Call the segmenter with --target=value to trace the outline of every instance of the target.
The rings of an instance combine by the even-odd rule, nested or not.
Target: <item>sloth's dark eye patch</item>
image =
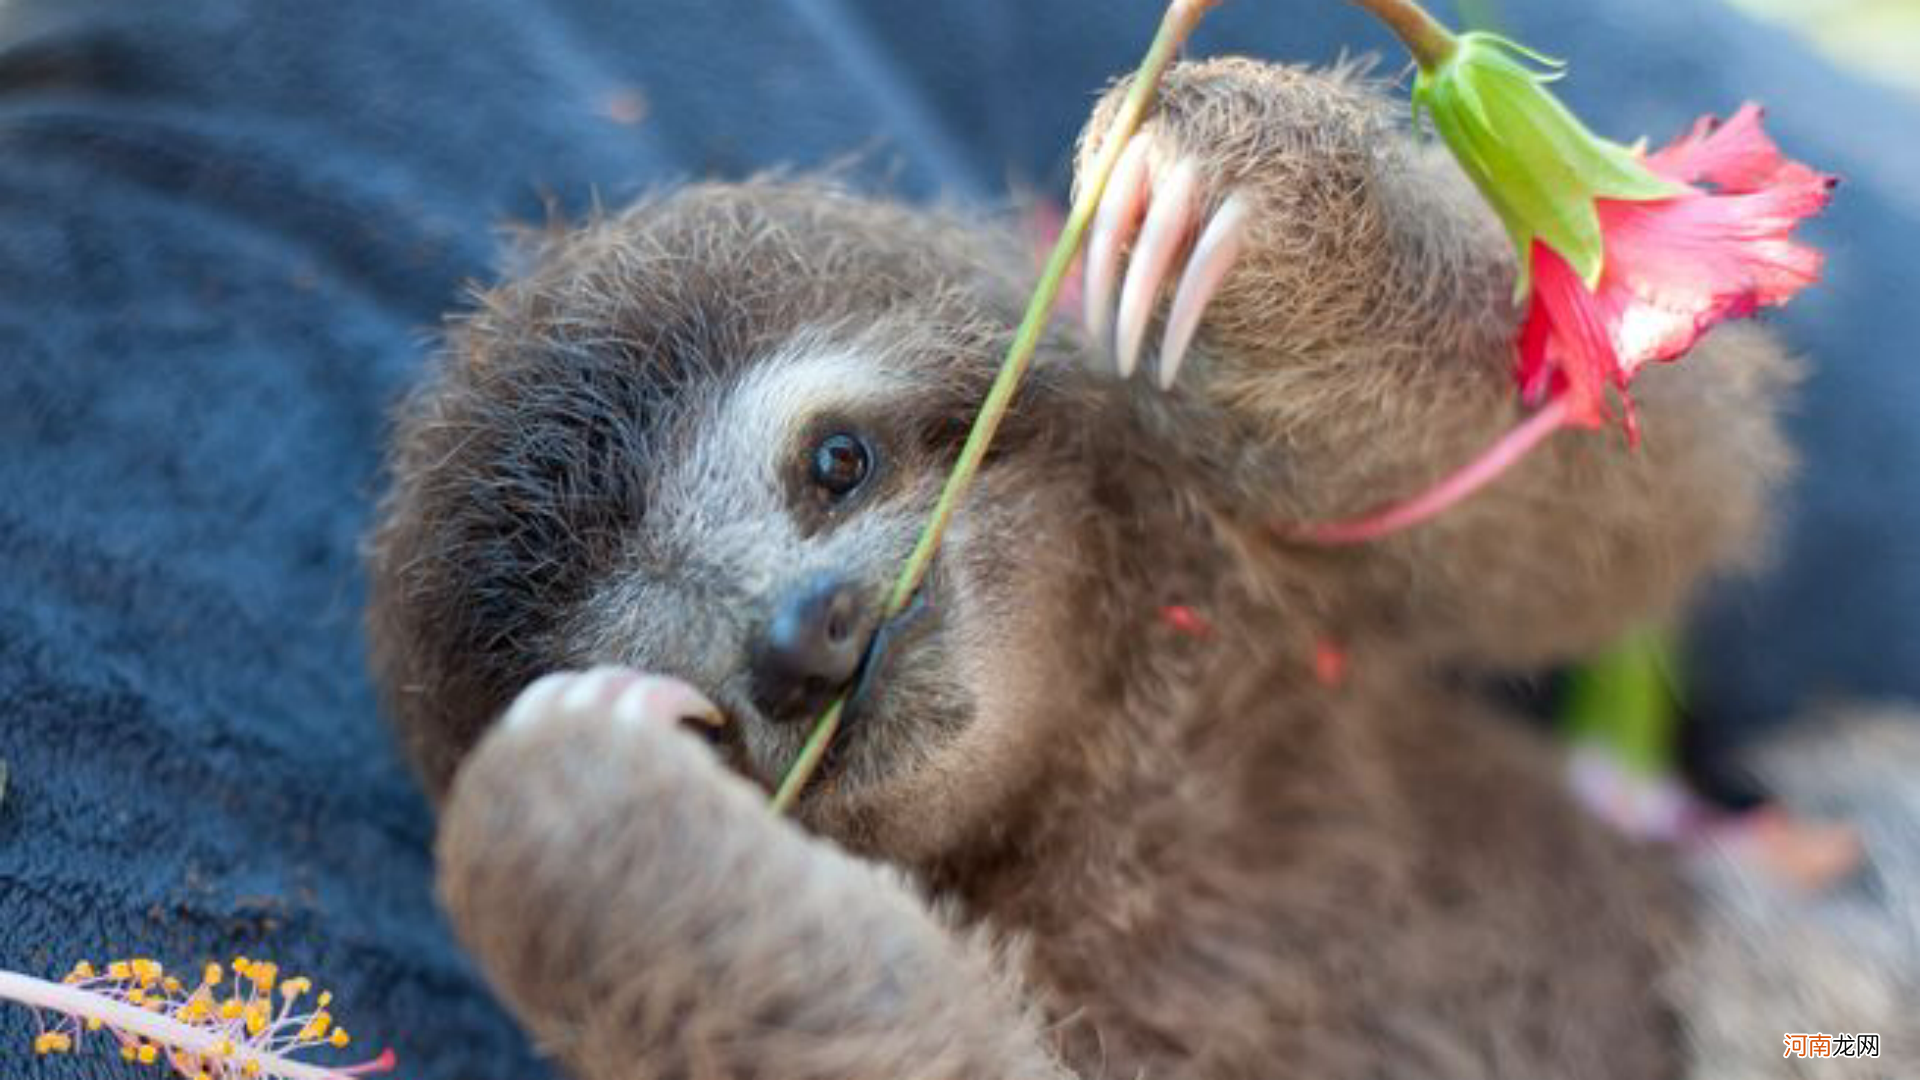
[[[817,486],[835,498],[844,497],[859,487],[871,472],[873,460],[872,450],[865,440],[855,434],[836,432],[821,439],[813,448],[810,465],[810,479]]]

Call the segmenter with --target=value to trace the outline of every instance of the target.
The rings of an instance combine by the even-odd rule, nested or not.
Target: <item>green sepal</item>
[[[1500,218],[1514,244],[1520,269],[1515,295],[1524,296],[1530,284],[1532,243],[1536,238],[1558,253],[1593,288],[1605,267],[1596,198],[1640,201],[1675,197],[1684,189],[1655,175],[1627,148],[1593,135],[1545,86],[1561,76],[1562,63],[1490,33],[1470,32],[1459,36],[1455,50],[1441,65],[1420,71],[1413,93],[1415,116],[1424,114]]]

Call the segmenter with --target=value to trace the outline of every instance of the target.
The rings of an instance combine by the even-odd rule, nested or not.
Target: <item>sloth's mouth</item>
[[[872,708],[889,671],[910,643],[922,637],[932,625],[929,615],[932,609],[928,598],[934,583],[927,580],[899,614],[881,624],[874,633],[848,695],[842,714],[842,732],[848,730]]]
[[[930,575],[903,611],[880,624],[870,635],[859,666],[847,686],[838,728],[814,774],[814,784],[839,776],[858,757],[867,757],[874,753],[867,735],[884,710],[889,682],[897,675],[904,657],[940,624],[929,598],[937,588],[936,575]],[[739,725],[742,718],[754,718],[750,726],[763,730],[788,729],[768,721],[750,696],[735,687],[711,695],[729,719],[721,728],[701,727],[698,731],[735,770],[757,778],[771,790],[777,787],[799,751],[799,743],[784,740],[755,752],[755,743]],[[800,739],[811,733],[819,718],[814,715],[801,726]]]

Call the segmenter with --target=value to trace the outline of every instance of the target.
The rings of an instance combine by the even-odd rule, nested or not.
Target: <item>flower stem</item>
[[[1432,72],[1453,55],[1456,45],[1454,35],[1413,0],[1349,0],[1366,10],[1388,26],[1410,51],[1422,71]]]
[[[1116,117],[1113,126],[1051,253],[1013,341],[938,500],[933,513],[887,603],[886,614],[890,618],[903,610],[922,581],[959,501],[973,479],[1025,373],[1104,189],[1127,141],[1143,120],[1163,72],[1206,10],[1219,0],[1172,0]]]
[[[958,504],[973,479],[1028,367],[1088,226],[1122,150],[1145,117],[1162,74],[1207,9],[1220,0],[1171,0],[1147,53],[1136,73],[1105,141],[1067,218],[1002,364],[935,505],[934,510],[886,604],[882,618],[891,619],[903,611],[924,578]],[[824,755],[838,724],[846,700],[836,700],[817,723],[771,799],[776,814],[790,807]]]
[[[1328,524],[1285,530],[1294,538],[1327,546],[1352,544],[1373,540],[1420,523],[1459,503],[1504,473],[1544,440],[1569,423],[1572,412],[1567,397],[1557,397],[1510,430],[1476,458],[1415,497],[1362,517]]]
[[[837,730],[846,700],[844,696],[835,700],[817,722],[803,745],[800,753],[784,775],[771,801],[771,807],[776,814],[786,813],[816,769]]]

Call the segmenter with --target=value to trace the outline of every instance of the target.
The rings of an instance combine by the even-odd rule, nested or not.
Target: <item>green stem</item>
[[[1114,124],[1088,174],[1059,236],[1007,354],[934,507],[933,512],[887,602],[883,618],[894,618],[904,609],[923,580],[954,513],[976,473],[1030,363],[1061,288],[1121,152],[1146,115],[1162,75],[1205,11],[1219,0],[1172,0],[1115,118]],[[776,813],[789,809],[813,773],[832,739],[845,704],[844,698],[835,701],[814,727],[797,758],[780,783],[771,804]]]
[[[1679,656],[1673,633],[1659,627],[1647,627],[1632,632],[1572,671],[1567,694],[1560,710],[1563,728],[1574,741],[1598,744],[1627,766],[1647,776],[1671,775],[1678,766],[1678,734],[1684,691],[1675,675]]]
[[[1405,45],[1423,71],[1432,72],[1453,55],[1457,44],[1453,34],[1413,0],[1349,0],[1386,24]]]
[[[771,801],[771,806],[776,814],[786,813],[817,768],[838,727],[846,700],[844,696],[835,700],[814,726],[795,761],[783,777]]]

